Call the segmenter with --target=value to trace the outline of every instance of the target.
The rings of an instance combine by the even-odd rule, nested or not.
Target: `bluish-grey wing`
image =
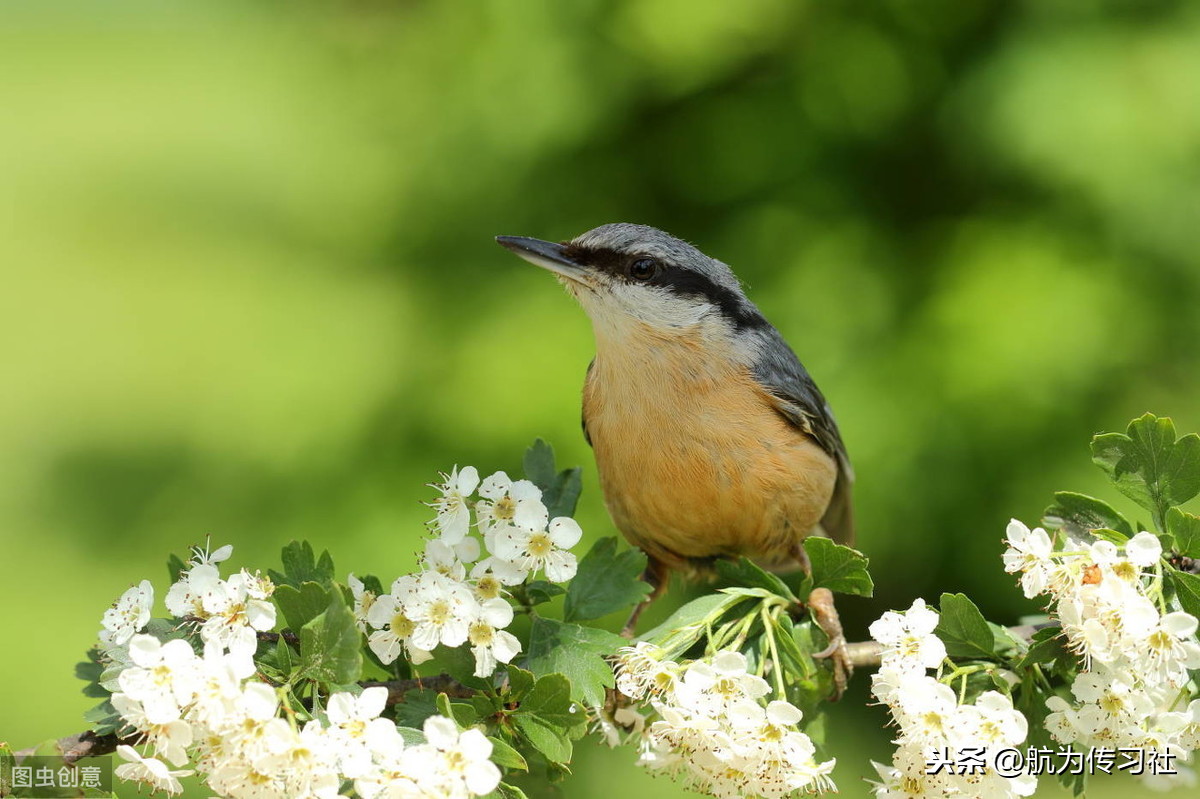
[[[772,396],[781,415],[813,440],[835,460],[838,466],[838,474],[830,503],[821,521],[825,533],[840,543],[851,545],[854,539],[854,527],[852,507],[852,488],[854,474],[838,427],[828,403],[810,375],[778,333],[772,329],[763,333],[767,340],[754,371],[757,379]]]

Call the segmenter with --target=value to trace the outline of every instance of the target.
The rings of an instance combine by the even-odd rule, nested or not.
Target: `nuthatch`
[[[563,244],[516,236],[497,236],[498,243],[534,264],[554,272],[592,320],[597,353],[587,372],[583,393],[583,431],[595,454],[602,489],[610,515],[627,540],[648,554],[647,580],[660,594],[672,569],[689,574],[707,571],[714,559],[747,556],[776,571],[808,566],[802,539],[821,534],[847,545],[853,541],[850,462],[828,403],[792,350],[746,295],[730,268],[686,243],[647,225],[606,224]],[[839,673],[847,664],[841,632],[826,595],[810,599],[810,606],[828,632]]]

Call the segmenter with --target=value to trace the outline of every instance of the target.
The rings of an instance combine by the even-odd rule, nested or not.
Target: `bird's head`
[[[603,224],[569,241],[556,243],[518,236],[499,236],[496,241],[526,260],[555,273],[588,313],[599,334],[616,335],[636,329],[670,335],[701,326],[718,326],[732,333],[747,327],[758,327],[767,324],[755,306],[747,299],[736,277],[726,264],[709,257],[691,245],[653,227],[627,223]]]

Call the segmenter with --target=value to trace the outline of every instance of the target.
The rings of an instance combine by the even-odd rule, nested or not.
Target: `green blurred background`
[[[964,0],[851,2],[630,0],[452,2],[153,3],[0,3],[0,737],[20,746],[79,730],[85,700],[71,667],[94,638],[102,610],[129,585],[149,575],[163,592],[165,555],[211,536],[236,547],[234,565],[269,566],[292,537],[332,549],[340,570],[393,575],[412,566],[434,472],[462,462],[517,471],[524,445],[540,434],[586,471],[580,517],[589,538],[612,534],[579,425],[579,388],[593,349],[585,316],[549,277],[494,246],[495,233],[564,239],[607,221],[638,221],[665,228],[735,266],[753,297],[799,353],[833,403],[858,472],[859,544],[876,565],[877,597],[842,605],[855,639],[882,610],[964,589],[998,622],[1032,610],[999,567],[1000,537],[1009,516],[1035,521],[1055,488],[1104,493],[1103,476],[1088,463],[1087,439],[1149,409],[1174,416],[1182,431],[1199,429],[1200,9],[1195,3]],[[883,711],[866,707],[865,675],[830,720],[842,794],[864,797],[869,760],[889,757]],[[632,751],[609,752],[584,743],[565,797],[676,796],[677,788],[634,770]],[[1141,794],[1130,783],[1108,782],[1094,796]]]

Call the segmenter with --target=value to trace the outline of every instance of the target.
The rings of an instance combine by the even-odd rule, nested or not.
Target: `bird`
[[[666,588],[671,571],[693,578],[711,573],[717,559],[747,557],[774,571],[810,570],[802,541],[818,534],[845,545],[853,544],[852,466],[828,401],[786,341],[748,297],[731,267],[670,234],[646,225],[611,222],[559,243],[520,236],[496,236],[497,242],[525,260],[552,272],[590,317],[597,351],[583,381],[582,432],[593,450],[605,504],[616,527],[630,543],[646,553],[651,596],[636,608],[625,631],[631,635],[641,610]],[[821,656],[833,658],[839,695],[850,667],[840,624],[828,592],[808,598],[810,609],[831,640]]]

